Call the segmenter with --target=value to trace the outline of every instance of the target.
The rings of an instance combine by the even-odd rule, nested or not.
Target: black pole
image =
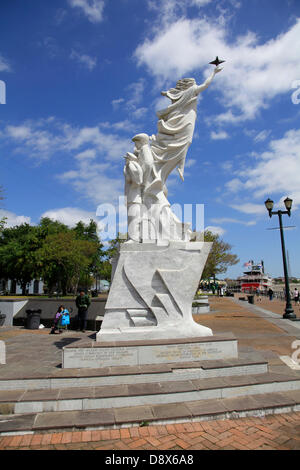
[[[291,302],[289,283],[288,272],[286,258],[285,245],[283,229],[282,220],[282,211],[278,211],[279,222],[280,228],[281,244],[282,248],[283,266],[284,270],[285,286],[286,304],[285,313],[282,318],[292,319],[296,318],[296,316],[293,310]]]

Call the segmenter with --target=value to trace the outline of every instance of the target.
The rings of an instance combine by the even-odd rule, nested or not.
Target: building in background
[[[22,294],[22,290],[21,285],[14,280],[1,280],[0,283],[0,294],[2,295],[6,294],[11,295],[18,295]],[[36,279],[27,284],[26,291],[26,295],[32,294],[36,294],[36,295],[45,293],[44,292],[44,284],[42,280],[40,280]]]

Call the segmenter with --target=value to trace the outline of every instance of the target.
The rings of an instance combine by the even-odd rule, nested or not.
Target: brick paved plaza
[[[242,418],[230,420],[215,420],[204,422],[191,422],[162,425],[105,430],[101,431],[84,431],[20,435],[4,437],[0,438],[0,450],[6,449],[11,450],[40,450],[124,450],[128,451],[141,450],[270,450],[300,450],[300,412],[266,416],[262,418]]]
[[[175,422],[168,424],[156,424],[129,427],[123,426],[119,428],[113,427],[102,430],[83,430],[49,431],[0,435],[0,450],[28,449],[71,450],[164,450],[223,450],[227,449],[256,450],[300,450],[300,411],[283,413],[279,410],[272,414],[243,417],[241,414],[234,419],[212,419],[204,421],[195,421]],[[300,331],[288,320],[281,320],[284,309],[284,303],[277,300],[270,302],[267,298],[251,307],[247,302],[239,302],[237,299],[214,297],[211,301],[211,313],[203,315],[198,315],[196,320],[212,329],[215,333],[232,332],[238,339],[239,348],[244,351],[251,347],[268,359],[269,366],[272,372],[279,373],[287,367],[279,356],[291,356],[293,350],[291,345],[294,340],[300,337]],[[27,344],[30,351],[30,342],[26,342],[27,335],[37,335],[46,345],[50,338],[48,330],[26,330],[18,327],[0,329],[0,339],[5,340],[10,351],[15,341],[18,346]],[[53,367],[59,359],[58,353],[51,361],[49,352],[40,348],[39,362],[44,363],[44,369]],[[17,366],[18,355],[16,359],[16,370],[5,373],[11,377],[20,371]],[[295,307],[295,313],[299,316],[299,307]],[[60,334],[60,338],[71,333]],[[266,312],[270,312],[270,318]]]

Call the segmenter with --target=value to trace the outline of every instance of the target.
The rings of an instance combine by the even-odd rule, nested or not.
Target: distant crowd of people
[[[295,287],[293,292],[291,292],[291,297],[293,301],[294,299],[295,305],[300,305],[300,295],[299,290]],[[266,291],[263,293],[268,295],[270,301],[272,301],[274,297],[274,292],[271,287]],[[257,299],[257,301],[261,301],[262,299],[262,293],[258,287],[255,292]]]

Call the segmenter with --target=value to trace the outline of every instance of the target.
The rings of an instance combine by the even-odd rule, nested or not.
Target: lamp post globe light
[[[289,216],[291,215],[292,199],[287,197],[284,201],[285,206],[287,211],[277,210],[279,211],[273,211],[274,202],[270,199],[265,200],[265,205],[269,213],[270,219],[274,215],[278,215],[279,219],[279,225],[280,231],[282,252],[284,273],[285,285],[285,290],[286,304],[285,313],[283,314],[283,318],[293,320],[293,321],[298,320],[293,310],[291,302],[287,264],[286,257],[285,245],[283,229],[282,220],[282,214],[286,214]]]

